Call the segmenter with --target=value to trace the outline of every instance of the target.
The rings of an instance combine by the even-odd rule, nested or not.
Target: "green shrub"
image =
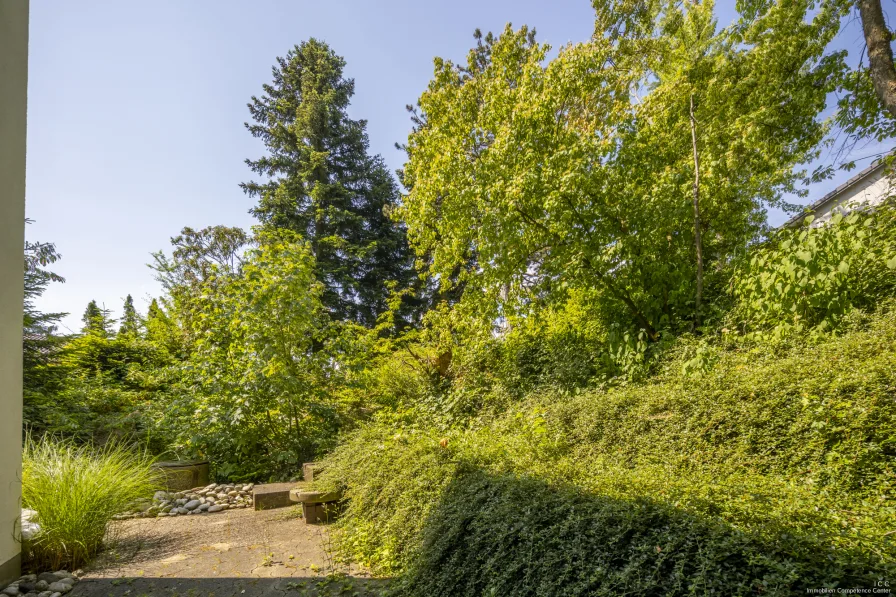
[[[132,449],[120,442],[110,442],[101,447],[85,446],[45,436],[39,439],[26,438],[23,455],[22,496],[23,506],[36,511],[40,532],[29,541],[28,548],[34,567],[46,569],[77,568],[98,552],[107,536],[107,525],[114,515],[124,511],[137,499],[149,496],[159,483],[151,466],[152,460],[147,454]]]
[[[171,439],[171,451],[181,455],[201,455],[214,463],[217,477],[238,480],[285,479],[300,471],[302,463],[331,448],[348,410],[337,399],[344,369],[342,353],[353,328],[331,320],[321,301],[322,286],[315,278],[314,254],[302,239],[289,231],[255,230],[256,246],[247,252],[237,275],[218,270],[200,285],[188,306],[194,350],[184,370],[184,393],[159,406],[161,432]]]
[[[787,595],[834,583],[870,586],[877,576],[868,573],[871,558],[859,553],[840,554],[831,562],[823,556],[834,552],[812,537],[782,533],[774,541],[715,517],[678,507],[656,494],[616,496],[542,478],[471,469],[456,477],[427,516],[418,559],[411,564],[406,582],[412,595],[539,595],[543,596],[582,595],[590,596],[711,594],[730,595],[756,594]],[[634,475],[626,482],[637,482]]]
[[[715,353],[699,376],[682,366],[688,351],[674,351],[661,374],[648,382],[577,394],[542,390],[501,414],[444,434],[424,423],[375,423],[358,431],[330,456],[321,484],[344,486],[349,502],[338,528],[339,545],[350,555],[384,573],[400,574],[409,595],[793,594],[814,587],[867,586],[896,572],[896,345],[896,311],[890,302],[869,318],[854,314],[841,323],[844,334],[809,345],[711,347]]]
[[[807,225],[797,229],[785,228],[766,246],[750,251],[748,260],[734,268],[731,284],[735,307],[731,315],[732,322],[744,333],[779,338],[794,333],[831,331],[854,308],[872,308],[877,301],[892,294],[896,284],[896,204],[890,202],[871,213],[836,214],[825,225],[813,228],[808,226],[812,221],[811,216],[806,219]]]

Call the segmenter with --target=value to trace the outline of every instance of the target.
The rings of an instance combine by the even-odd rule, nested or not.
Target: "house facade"
[[[25,202],[25,166],[28,35],[28,0],[0,0],[0,587],[17,578],[20,572],[20,547],[17,541],[21,499],[22,403],[22,361],[23,257]]]
[[[882,160],[878,160],[817,201],[807,206],[804,211],[796,215],[786,222],[783,226],[792,227],[799,225],[807,215],[812,214],[815,218],[812,223],[813,227],[822,225],[826,222],[836,213],[846,213],[857,208],[869,208],[880,204],[896,191],[896,179]]]

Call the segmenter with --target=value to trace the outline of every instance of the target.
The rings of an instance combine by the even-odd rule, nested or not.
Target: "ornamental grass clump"
[[[82,565],[99,551],[107,535],[108,524],[114,515],[126,510],[136,500],[147,497],[158,487],[158,475],[151,467],[153,460],[149,454],[119,442],[110,442],[101,447],[79,444],[46,436],[39,439],[27,437],[23,453],[22,498],[24,507],[35,510],[40,530],[25,546],[35,567],[54,570],[65,567],[76,568]]]

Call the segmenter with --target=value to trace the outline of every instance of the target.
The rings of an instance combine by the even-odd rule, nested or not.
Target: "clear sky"
[[[54,242],[64,258],[52,268],[68,280],[52,286],[37,304],[42,310],[71,312],[63,323],[74,332],[80,328],[80,316],[91,298],[118,313],[125,296],[131,293],[141,312],[160,290],[147,266],[152,251],[169,248],[169,239],[185,226],[197,228],[218,224],[248,228],[255,222],[247,212],[255,201],[244,195],[237,184],[252,177],[243,160],[261,155],[264,149],[245,129],[247,100],[271,79],[271,65],[294,45],[312,36],[326,41],[347,60],[346,75],[355,79],[356,92],[350,112],[352,117],[367,119],[372,152],[382,154],[392,169],[400,167],[404,157],[393,145],[406,139],[410,124],[404,106],[414,102],[430,80],[435,55],[461,61],[472,43],[473,29],[500,31],[506,23],[535,26],[539,40],[557,46],[590,38],[594,16],[588,0],[281,0],[229,0],[79,1],[31,0],[26,214],[35,222],[26,228],[27,239]],[[853,23],[840,40],[847,48],[860,50],[860,31]],[[849,175],[811,188],[811,202]],[[718,0],[723,25],[734,1]],[[866,155],[880,150],[866,147]]]

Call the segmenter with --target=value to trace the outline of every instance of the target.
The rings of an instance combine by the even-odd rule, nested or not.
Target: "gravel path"
[[[333,562],[326,526],[306,525],[294,508],[262,511],[245,509],[200,516],[184,516],[120,521],[113,523],[114,544],[85,571],[80,583],[65,597],[126,597],[158,596],[209,597],[279,595],[301,597],[333,595],[352,596],[380,595],[385,589],[385,581],[371,578],[356,567],[339,566]]]

